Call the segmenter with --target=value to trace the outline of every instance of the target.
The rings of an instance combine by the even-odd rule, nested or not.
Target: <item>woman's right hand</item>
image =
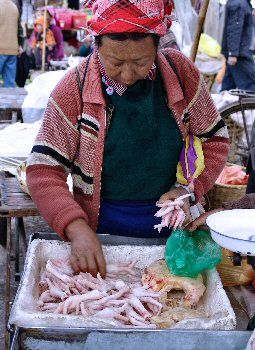
[[[100,241],[96,235],[93,231],[83,219],[77,219],[71,223],[67,226],[65,232],[67,237],[71,243],[71,256],[70,260],[72,268],[76,273],[83,272],[88,272],[95,276],[99,273],[104,278],[106,274],[106,264],[103,253]]]

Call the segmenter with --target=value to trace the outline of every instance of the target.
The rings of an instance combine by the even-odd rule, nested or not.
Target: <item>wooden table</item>
[[[17,122],[18,119],[22,120],[21,108],[26,95],[27,95],[27,91],[23,88],[0,88],[0,123],[12,123]]]
[[[40,215],[31,198],[27,194],[22,191],[16,178],[14,177],[4,177],[0,179],[0,218],[6,218],[7,223],[6,242],[6,280],[5,303],[5,308],[6,326],[8,321],[10,308],[10,265],[12,241],[11,232],[11,219],[14,218],[15,222],[15,237],[14,241],[15,253],[15,279],[20,280],[19,262],[20,248],[20,238],[22,241],[25,252],[27,246],[26,239],[26,235],[24,227],[23,217],[34,216],[38,216]],[[5,340],[6,348],[8,347],[9,339],[9,335],[7,331]]]

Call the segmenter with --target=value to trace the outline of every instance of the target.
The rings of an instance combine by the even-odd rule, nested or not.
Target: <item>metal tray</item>
[[[102,350],[116,350],[132,350],[148,350],[153,349],[170,350],[174,349],[191,350],[210,349],[239,350],[245,348],[251,333],[244,331],[220,331],[198,330],[125,330],[100,329],[86,328],[40,327],[23,328],[19,327],[13,328],[9,325],[12,335],[11,350],[21,349],[32,350],[70,349],[75,350]],[[124,237],[108,236],[99,236],[104,245],[143,245],[163,245],[166,239],[136,239]],[[56,234],[48,233],[35,233],[30,238],[30,242],[35,239],[43,239],[50,240],[59,239]]]
[[[177,330],[145,330],[135,332],[123,330],[124,331],[117,331],[85,329],[70,329],[66,328],[48,329],[50,328],[22,329],[20,328],[15,330],[11,350],[56,350],[60,349],[71,350],[162,350],[214,350],[218,349],[227,350],[240,350],[245,349],[252,332],[238,331],[229,331]]]
[[[98,235],[98,236],[100,240],[103,245],[135,245],[139,246],[148,245],[162,245],[166,244],[167,238],[137,238],[121,236],[114,236],[102,234],[103,235]],[[29,245],[33,240],[37,239],[54,240],[61,240],[59,236],[55,233],[43,232],[37,232],[30,235],[29,241]]]

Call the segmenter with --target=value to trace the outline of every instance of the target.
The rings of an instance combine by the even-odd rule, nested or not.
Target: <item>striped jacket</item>
[[[51,94],[45,114],[42,126],[39,132],[30,156],[28,160],[27,179],[29,190],[34,201],[42,215],[56,232],[65,239],[65,229],[67,225],[76,219],[81,218],[85,219],[93,230],[96,230],[97,226],[100,203],[101,175],[107,122],[106,102],[103,95],[97,56],[93,54],[89,62],[81,101],[79,88],[74,70],[70,70],[60,82]],[[167,102],[173,113],[184,140],[189,131],[200,137],[202,141],[206,167],[204,171],[195,181],[195,193],[197,200],[212,187],[226,162],[229,149],[229,143],[227,129],[219,115],[201,76],[194,64],[181,53],[176,50],[167,49],[163,54],[159,53],[157,59],[157,66],[161,73],[165,87]],[[166,59],[168,54],[174,63],[182,81],[181,89],[178,79]],[[68,173],[72,173],[73,185],[73,195],[68,190],[66,180]],[[78,66],[81,82],[85,71],[87,59]],[[186,124],[185,117],[187,108],[190,116],[190,122]]]

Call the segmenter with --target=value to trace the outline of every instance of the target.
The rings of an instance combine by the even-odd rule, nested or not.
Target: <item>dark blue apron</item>
[[[97,233],[131,237],[148,238],[153,238],[166,237],[170,236],[171,230],[164,227],[160,233],[154,229],[154,225],[160,224],[161,219],[154,216],[158,209],[155,204],[157,200],[143,201],[126,201],[106,200],[102,200],[100,208],[99,219]]]

